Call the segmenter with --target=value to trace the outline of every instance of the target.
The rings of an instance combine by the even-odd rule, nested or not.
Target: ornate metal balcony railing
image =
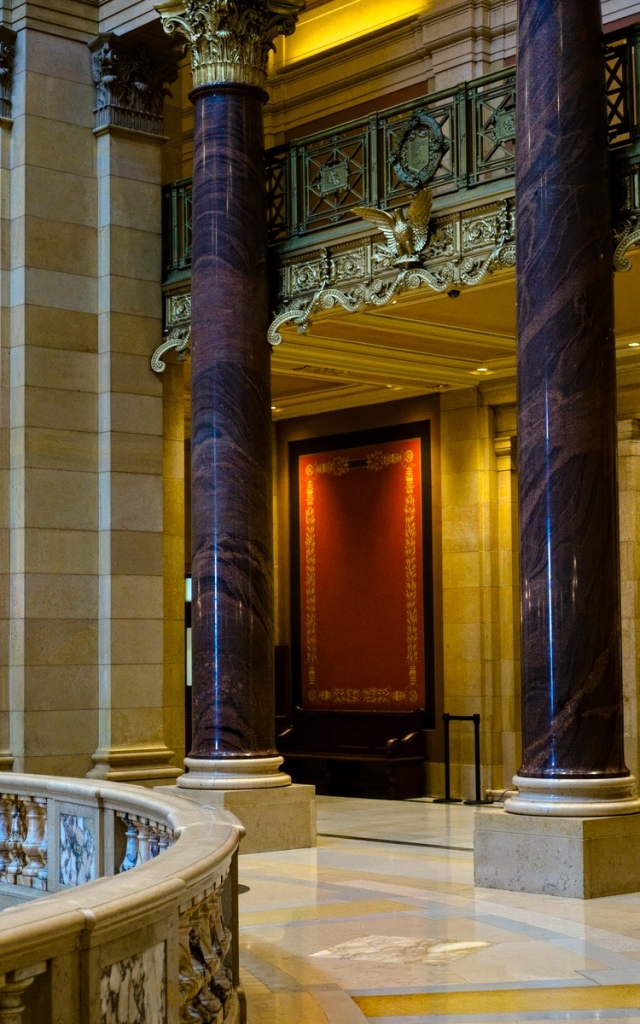
[[[360,222],[352,210],[363,205],[389,209],[406,204],[411,194],[428,178],[432,160],[436,166],[430,184],[437,199],[467,192],[476,196],[478,204],[490,202],[496,192],[508,190],[513,179],[515,162],[515,69],[508,69],[468,82],[452,90],[428,95],[421,100],[399,105],[267,152],[267,181],[269,241],[276,246],[295,238],[335,242],[336,228]],[[640,162],[640,24],[606,36],[605,56],[610,145],[613,156],[622,159],[622,174],[628,174],[629,161]],[[191,179],[185,179],[165,189],[165,279],[172,282],[186,276],[191,264]],[[438,204],[440,213],[449,204]]]

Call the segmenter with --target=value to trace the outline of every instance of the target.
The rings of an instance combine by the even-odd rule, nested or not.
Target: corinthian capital
[[[289,35],[293,33],[298,15],[305,5],[304,0],[187,0],[169,0],[156,5],[168,34],[177,33],[185,38],[191,59],[194,86],[224,83],[240,83],[262,87],[265,83],[269,51],[274,49],[274,39],[279,35]]]
[[[99,129],[110,127],[121,127],[150,134],[161,135],[163,128],[162,108],[164,97],[171,94],[164,84],[174,82],[179,74],[176,63],[154,57],[147,48],[141,45],[128,45],[119,37],[112,34],[96,36],[88,45],[92,53],[92,72],[96,90],[95,127]]]

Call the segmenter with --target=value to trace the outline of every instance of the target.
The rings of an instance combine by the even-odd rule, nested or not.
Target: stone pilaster
[[[86,44],[22,27],[18,34],[13,72],[11,165],[11,245],[9,258],[11,294],[3,293],[3,350],[9,333],[10,403],[10,594],[9,671],[11,750],[17,770],[83,776],[91,765],[91,754],[97,744],[98,646],[96,623],[98,603],[97,526],[97,330],[95,190],[92,126],[92,84]]]
[[[302,0],[190,0],[158,5],[166,31],[184,37],[191,55],[195,114],[193,194],[191,357],[192,391],[192,540],[193,746],[180,786],[196,788],[272,788],[287,785],[291,780],[278,771],[281,761],[274,746],[272,528],[270,362],[267,342],[268,304],[262,110],[268,54],[277,35],[292,33]]]
[[[622,670],[623,682],[625,737],[625,759],[632,772],[637,776],[639,768],[640,705],[638,687],[640,676],[640,537],[637,532],[640,521],[640,420],[633,418],[618,421],[618,461],[620,528],[621,602],[623,650]]]
[[[498,434],[493,441],[496,459],[498,520],[497,527],[500,638],[499,642],[502,742],[503,788],[511,788],[511,780],[520,764],[521,754],[519,632],[519,597],[517,499],[517,438],[511,434]]]
[[[162,106],[166,83],[176,79],[177,69],[139,47],[131,49],[115,37],[100,37],[90,43],[96,95],[94,129],[98,178],[98,523],[99,551],[98,632],[99,656],[99,742],[90,776],[150,784],[175,779],[180,773],[164,740],[165,645],[164,598],[165,582],[162,382],[149,369],[147,353],[161,333],[161,182]],[[183,568],[173,566],[174,588],[181,591]],[[180,713],[174,708],[179,733]]]
[[[502,784],[501,745],[499,589],[497,575],[497,521],[496,476],[492,449],[492,416],[477,388],[454,391],[441,396],[442,537],[444,648],[444,711],[456,715],[480,714],[482,775],[482,789],[495,789]],[[470,723],[456,724],[451,727],[451,782],[453,795],[470,799],[475,796],[475,777],[473,731]],[[435,776],[430,766],[429,794],[442,795],[443,781]]]
[[[8,310],[10,299],[11,213],[10,205],[11,185],[10,151],[11,147],[12,112],[11,103],[15,46],[15,34],[0,25],[0,769],[10,768],[13,760],[10,750],[9,731],[9,659],[10,637],[9,594],[10,573],[9,568],[10,511],[9,481],[10,459],[9,447],[10,411],[10,321]]]

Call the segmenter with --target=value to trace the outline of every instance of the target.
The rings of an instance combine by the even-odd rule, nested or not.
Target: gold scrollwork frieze
[[[268,342],[275,347],[282,342],[281,328],[288,324],[295,324],[298,333],[303,334],[308,331],[316,313],[339,306],[352,314],[367,308],[380,308],[389,304],[401,293],[426,285],[436,292],[444,292],[460,286],[473,286],[479,284],[489,274],[498,269],[513,267],[515,263],[515,250],[513,230],[513,200],[506,199],[500,203],[492,218],[494,240],[492,249],[486,254],[486,241],[489,234],[487,217],[483,220],[482,241],[485,247],[485,252],[458,252],[452,259],[429,266],[424,264],[428,261],[428,246],[425,251],[425,261],[399,269],[392,277],[379,277],[357,284],[347,291],[336,287],[331,255],[326,249],[321,257],[323,272],[322,279],[310,299],[298,298],[275,317],[268,331]]]
[[[621,272],[630,272],[633,265],[626,255],[634,245],[640,245],[640,209],[635,209],[628,213],[627,217],[616,226],[614,237],[615,246],[613,260],[615,270]]]
[[[179,360],[183,361],[188,357],[191,337],[191,330],[189,325],[175,326],[170,330],[164,342],[156,348],[151,358],[151,366],[152,370],[158,373],[163,373],[166,367],[163,357],[168,351],[175,350]]]

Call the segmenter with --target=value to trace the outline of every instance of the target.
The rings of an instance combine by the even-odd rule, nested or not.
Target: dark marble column
[[[292,32],[301,3],[294,0],[214,0],[201,4],[159,6],[167,30],[186,35],[192,56],[195,116],[193,189],[191,362],[192,366],[192,570],[193,748],[185,763],[190,770],[178,783],[189,788],[257,788],[287,785],[291,780],[277,770],[282,761],[274,747],[271,430],[266,221],[262,111],[267,53],[272,39],[282,32]]]
[[[266,222],[262,138],[262,94],[255,88],[231,85],[225,88],[203,86],[194,91],[195,118],[192,243],[191,440],[192,462],[192,560],[193,744],[190,758],[274,756],[272,543],[270,359],[266,337],[269,316],[266,259]]]
[[[622,699],[616,461],[616,396],[611,222],[600,0],[519,0],[517,174],[518,424],[522,615],[523,764],[516,779],[522,793],[507,808],[524,813],[578,813],[581,802],[589,803],[588,813],[612,814],[628,800],[631,781],[623,756]]]

